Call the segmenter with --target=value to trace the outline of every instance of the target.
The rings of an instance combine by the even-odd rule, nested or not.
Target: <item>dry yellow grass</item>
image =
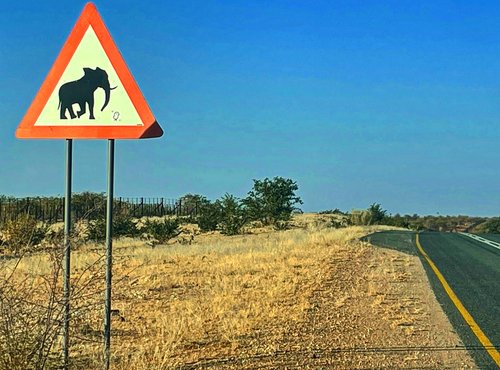
[[[321,278],[322,266],[340,248],[368,231],[362,228],[339,229],[292,230],[262,234],[225,237],[218,235],[207,235],[191,246],[170,246],[153,248],[117,243],[116,254],[122,260],[115,267],[115,278],[122,280],[114,286],[113,308],[119,310],[114,321],[113,355],[116,368],[142,369],[153,368],[166,368],[185,363],[193,363],[202,358],[214,356],[231,357],[238,349],[238,343],[269,327],[287,326],[294,321],[300,320],[309,306],[309,295],[316,280]],[[99,345],[79,347],[81,353],[100,353]],[[99,330],[101,323],[96,315],[94,330]]]
[[[198,235],[192,245],[176,245],[158,246],[152,249],[136,239],[115,241],[112,332],[112,365],[114,369],[142,370],[147,369],[167,369],[204,363],[209,364],[212,359],[219,359],[219,364],[234,357],[252,357],[275,353],[294,327],[300,327],[316,304],[312,299],[319,285],[330,278],[330,266],[338,259],[350,255],[354,260],[369,247],[357,239],[362,236],[388,227],[354,227],[342,229],[325,228],[328,218],[322,220],[310,215],[301,215],[294,220],[303,228],[284,231],[226,237],[215,234]],[[74,326],[71,353],[75,368],[95,369],[101,366],[101,353],[102,307],[98,307]],[[363,294],[376,303],[383,303],[385,297],[371,284],[367,293],[355,293],[348,287],[331,299],[335,307],[340,308],[359,294]],[[72,260],[75,277],[100,255],[94,251],[99,246],[87,246],[73,253]],[[42,255],[25,259],[19,268],[20,272],[37,275],[42,274],[49,266]]]

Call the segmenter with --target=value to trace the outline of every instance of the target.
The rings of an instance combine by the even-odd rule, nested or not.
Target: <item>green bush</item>
[[[179,221],[176,219],[168,219],[166,218],[162,220],[146,220],[143,227],[142,227],[141,231],[149,236],[153,237],[158,243],[164,243],[171,239],[175,237],[180,233],[178,229],[179,225]]]
[[[228,235],[234,235],[239,234],[246,221],[244,211],[241,204],[237,198],[232,195],[226,193],[219,202],[220,206],[220,220],[219,227],[222,233]]]
[[[240,201],[232,195],[226,194],[219,200],[212,202],[202,196],[188,194],[182,198],[184,203],[194,207],[195,203],[198,211],[194,220],[198,225],[201,231],[205,232],[219,230],[224,234],[229,235],[239,234],[246,220],[244,210]]]
[[[221,220],[222,214],[221,205],[219,201],[212,202],[206,201],[205,203],[200,205],[198,210],[198,214],[196,218],[196,221],[201,231],[205,232],[210,231],[216,231]]]
[[[220,205],[218,201],[213,202],[209,201],[206,197],[198,194],[187,194],[180,198],[183,209],[190,214],[195,214],[195,216],[186,217],[184,221],[198,224],[200,230],[204,232],[216,230],[221,218],[221,212]]]
[[[113,218],[113,237],[136,237],[140,235],[140,231],[137,229],[136,224],[131,217],[123,216],[117,216]],[[97,242],[105,240],[106,236],[106,220],[103,218],[98,218],[98,219],[89,221],[88,226],[88,239]]]
[[[242,200],[248,219],[254,221],[260,221],[265,225],[274,225],[279,221],[288,221],[291,217],[292,212],[297,209],[294,205],[303,203],[301,199],[295,193],[298,189],[298,185],[293,180],[280,177],[276,177],[271,180],[267,178],[263,180],[254,180],[253,189],[249,192],[247,197]]]
[[[136,237],[140,235],[140,231],[137,229],[136,224],[131,217],[119,216],[114,218],[113,223],[113,235],[117,237],[125,236],[130,237]]]
[[[103,218],[99,218],[94,220],[89,221],[88,226],[88,236],[89,240],[93,241],[98,242],[105,240],[106,236],[106,220]]]
[[[71,205],[72,207],[72,213],[78,218],[83,218],[93,220],[101,219],[105,217],[106,203],[106,195],[103,193],[84,192],[80,193],[76,193],[72,195]]]

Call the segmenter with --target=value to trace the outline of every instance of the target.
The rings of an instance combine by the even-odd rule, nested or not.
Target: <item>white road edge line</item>
[[[481,237],[473,234],[462,232],[458,232],[463,235],[464,235],[481,242],[491,246],[495,248],[500,250],[500,243],[495,242]]]

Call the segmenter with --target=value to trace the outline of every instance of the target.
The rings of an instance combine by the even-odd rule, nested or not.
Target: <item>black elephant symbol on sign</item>
[[[108,77],[106,71],[98,67],[94,70],[90,68],[83,68],[84,72],[84,76],[78,80],[69,82],[62,85],[59,90],[59,99],[60,119],[67,119],[65,112],[68,109],[71,119],[78,117],[79,118],[86,113],[86,106],[88,103],[89,109],[89,119],[95,119],[94,114],[94,93],[97,88],[102,88],[105,92],[105,100],[101,110],[102,112],[108,104],[110,99],[110,91],[117,87],[110,88]],[[81,107],[76,116],[72,105],[76,103]]]

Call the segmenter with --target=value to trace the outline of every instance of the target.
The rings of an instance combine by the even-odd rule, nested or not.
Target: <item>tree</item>
[[[383,221],[386,216],[387,212],[387,211],[382,209],[381,205],[377,203],[373,203],[368,209],[371,215],[371,220],[370,224],[378,225],[379,224]]]
[[[206,200],[199,204],[198,208],[198,212],[195,220],[198,225],[203,232],[216,230],[219,224],[221,219],[221,215],[222,211],[220,201],[218,200],[211,202],[205,199]]]
[[[296,208],[295,204],[303,204],[302,200],[295,193],[298,189],[298,185],[293,180],[280,177],[275,177],[271,180],[267,178],[263,180],[254,180],[253,189],[249,192],[247,197],[241,201],[250,220],[259,220],[266,225],[275,225],[280,221],[288,221],[292,213]]]
[[[211,202],[204,196],[197,194],[192,194],[188,193],[180,198],[182,208],[189,212],[184,212],[187,213],[197,213],[204,206],[205,206]]]

